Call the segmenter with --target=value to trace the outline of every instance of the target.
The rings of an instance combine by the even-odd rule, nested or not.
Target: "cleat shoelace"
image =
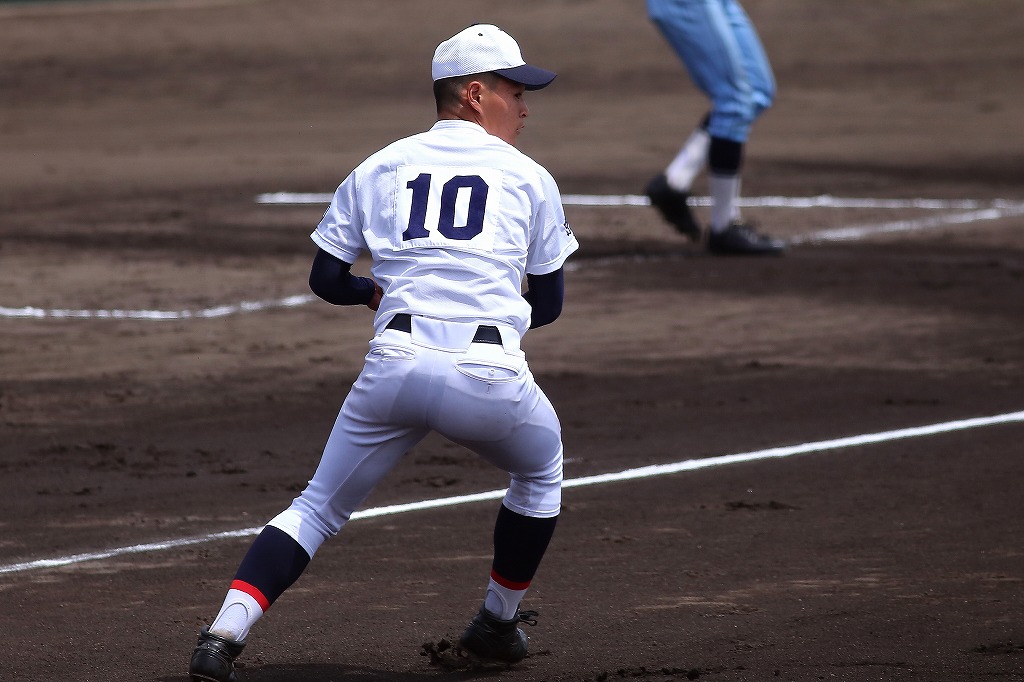
[[[518,612],[517,617],[518,621],[531,626],[536,626],[537,622],[536,618],[540,614],[536,611],[528,610],[526,611]]]

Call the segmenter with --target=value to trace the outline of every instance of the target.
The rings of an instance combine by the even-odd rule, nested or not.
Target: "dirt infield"
[[[510,670],[464,668],[444,647],[472,616],[486,585],[495,500],[355,520],[320,552],[307,572],[254,630],[243,658],[243,682],[504,680],[601,682],[619,680],[1024,680],[1024,280],[1023,15],[1016,0],[747,0],[780,81],[778,103],[758,123],[748,150],[744,189],[748,218],[795,243],[781,259],[715,258],[675,235],[648,206],[566,206],[583,248],[571,262],[563,317],[524,339],[534,373],[562,416],[569,479],[696,459],[706,468],[568,488],[558,530],[526,604],[541,613],[526,661]],[[0,578],[0,629],[8,680],[183,680],[196,630],[212,617],[250,537],[206,537],[257,528],[301,491],[363,357],[371,313],[308,300],[306,279],[314,248],[308,237],[325,205],[259,205],[263,192],[330,192],[357,161],[394,139],[430,126],[429,58],[435,44],[473,21],[497,22],[519,38],[528,59],[561,72],[552,88],[528,96],[532,114],[519,146],[551,170],[565,194],[634,195],[667,162],[706,106],[635,0],[563,0],[533,3],[287,0],[0,3]],[[367,502],[372,508],[502,489],[504,476],[439,438],[430,438],[407,456]],[[814,446],[836,439],[953,422],[957,430]],[[771,448],[806,445],[803,453],[765,459]],[[1003,423],[962,423],[966,419],[1014,414]],[[723,459],[738,453],[761,453],[745,463]],[[265,302],[260,310],[231,310],[242,302]]]

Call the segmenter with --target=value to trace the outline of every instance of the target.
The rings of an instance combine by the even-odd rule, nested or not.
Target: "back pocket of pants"
[[[456,369],[466,377],[488,383],[499,383],[515,381],[522,375],[522,367],[491,362],[475,359],[463,359],[456,363]]]
[[[369,357],[375,359],[387,361],[407,360],[411,360],[415,359],[416,355],[415,351],[407,347],[400,346],[382,345],[375,345],[369,352]]]

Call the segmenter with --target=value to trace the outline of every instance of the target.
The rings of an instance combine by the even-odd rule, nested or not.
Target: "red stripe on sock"
[[[235,580],[231,583],[230,588],[244,592],[252,597],[260,606],[265,613],[270,608],[270,602],[258,588],[246,582],[239,580]]]
[[[507,589],[521,591],[528,589],[530,585],[531,581],[519,582],[511,581],[504,578],[492,570],[490,576],[498,585]]]

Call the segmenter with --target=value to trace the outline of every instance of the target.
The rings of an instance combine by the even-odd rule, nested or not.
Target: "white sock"
[[[708,132],[702,128],[698,128],[693,131],[676,156],[665,171],[667,183],[672,188],[682,192],[689,192],[696,177],[701,171],[706,163],[710,140]]]
[[[254,623],[263,615],[264,611],[252,596],[237,589],[229,589],[221,609],[210,628],[212,633],[237,641],[244,641]]]
[[[488,586],[484,604],[486,610],[504,620],[510,620],[515,616],[522,599],[527,590],[513,590],[503,587],[491,579]]]
[[[739,221],[740,215],[738,200],[740,193],[741,180],[739,176],[723,176],[710,174],[708,180],[712,203],[710,225],[712,232],[719,232],[728,227],[731,222]]]

